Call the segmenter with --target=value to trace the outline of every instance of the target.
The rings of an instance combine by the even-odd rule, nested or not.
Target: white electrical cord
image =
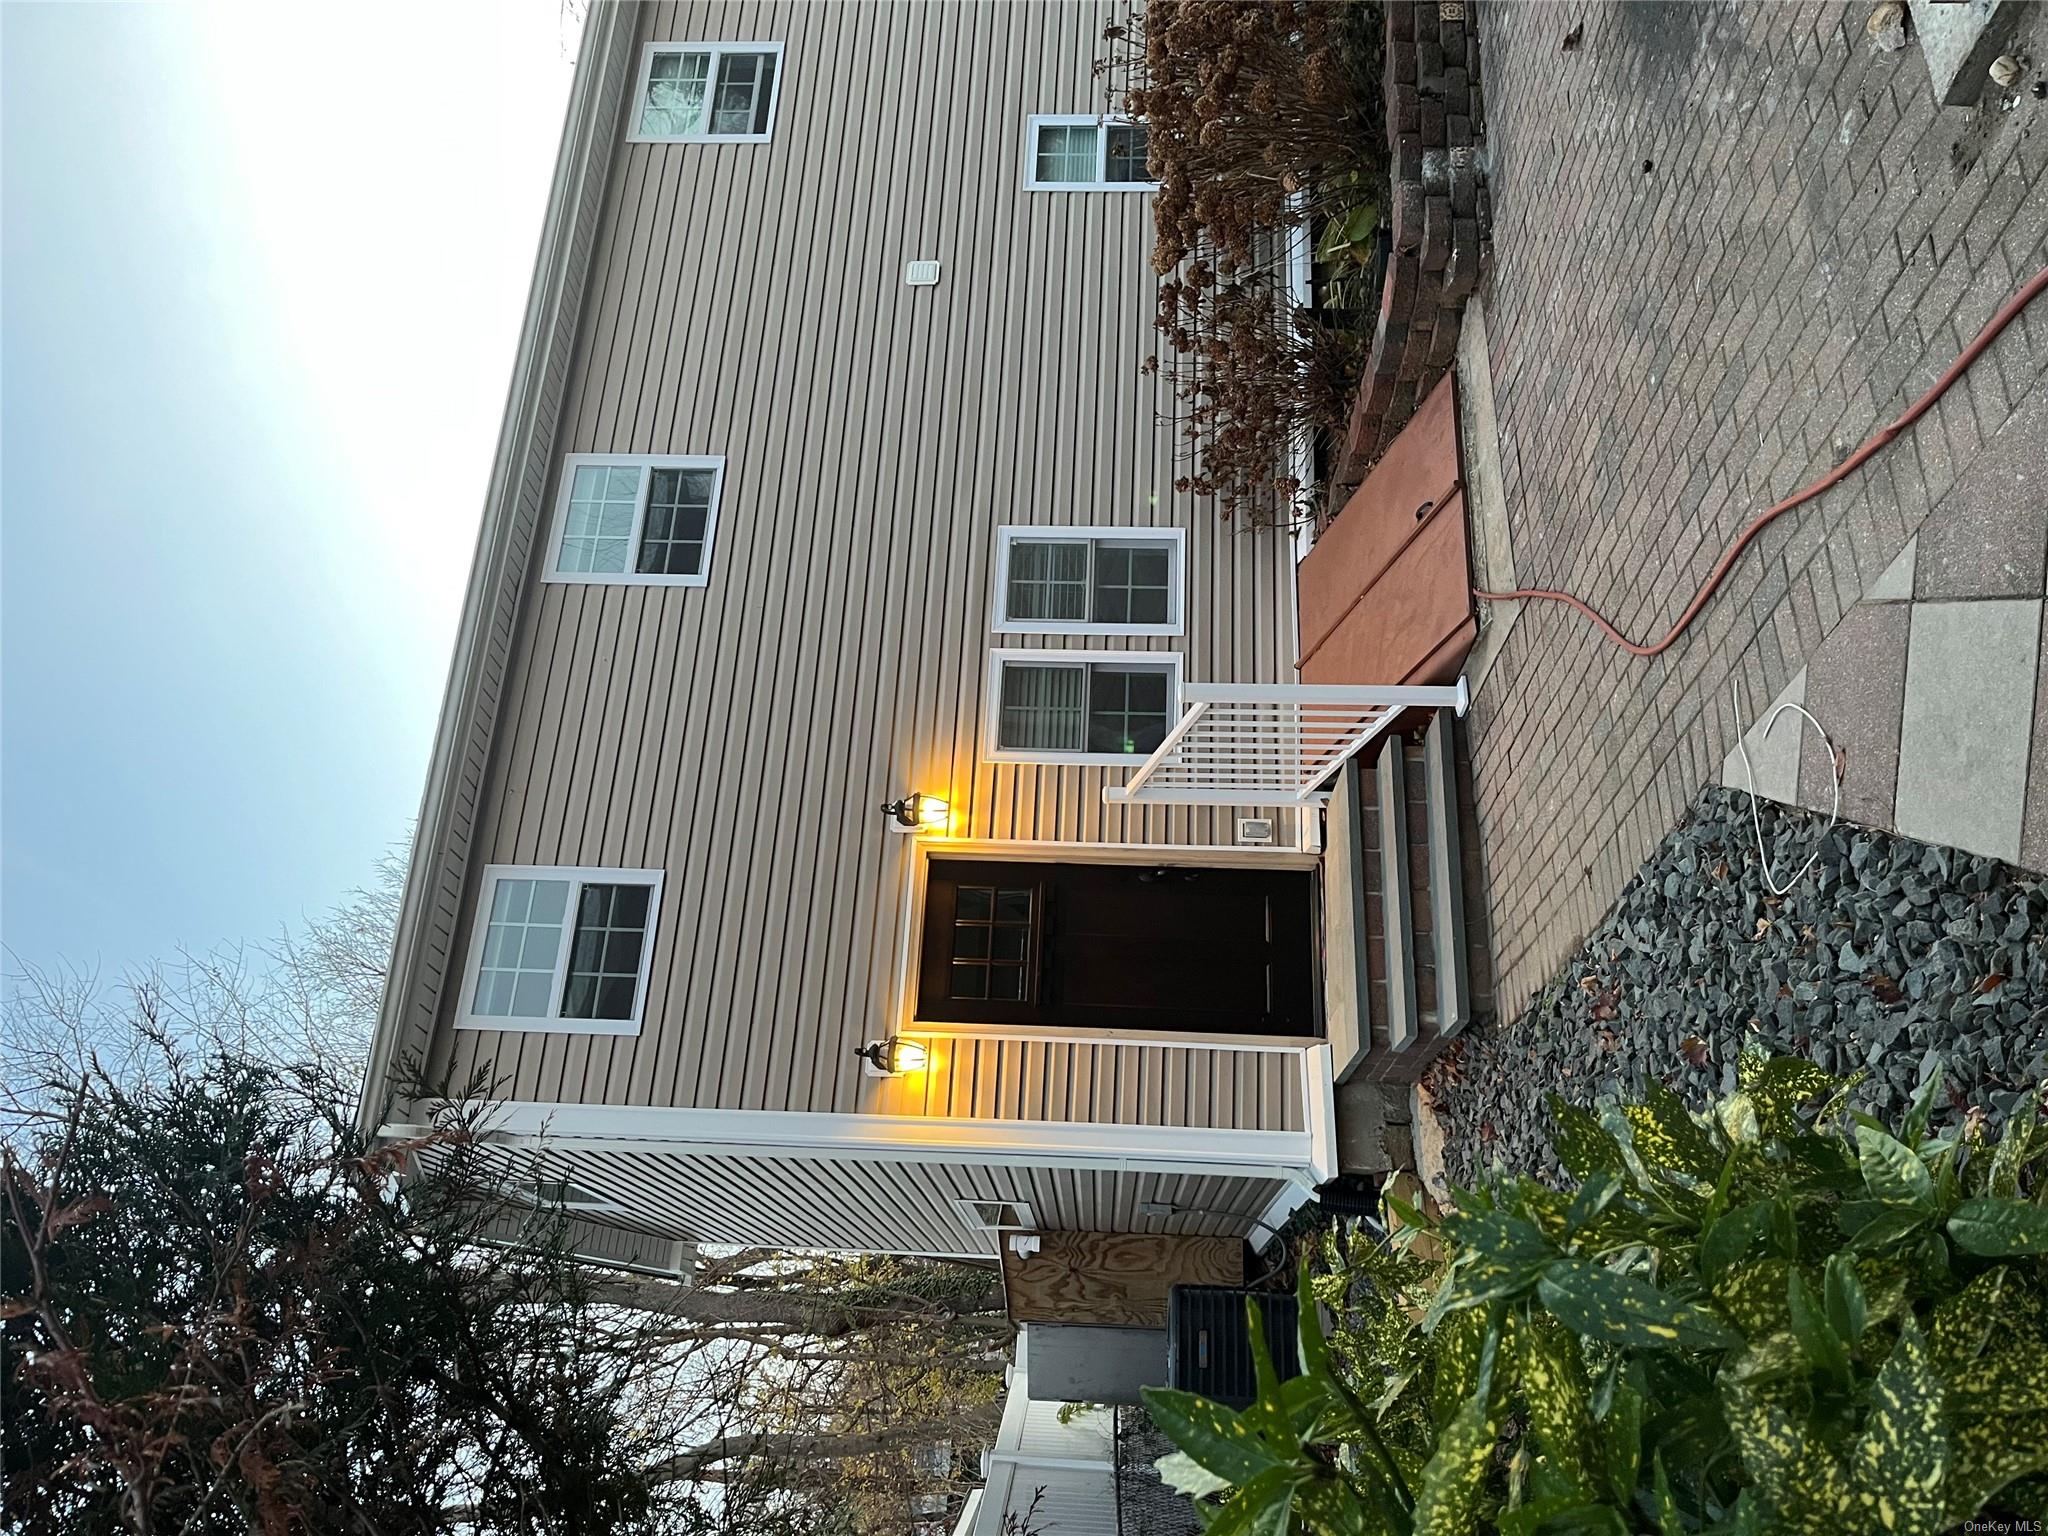
[[[1813,866],[1827,837],[1839,820],[1841,778],[1833,743],[1821,723],[1800,704],[1784,699],[1760,723],[1763,738],[1768,738],[1771,730],[1786,711],[1794,711],[1819,734],[1827,750],[1832,797],[1829,820],[1807,859],[1782,887],[1774,878],[1762,835],[1752,763],[1746,745],[1747,732],[1739,729],[1738,746],[1745,772],[1754,832],[1764,882],[1773,895],[1782,897],[1791,891]],[[1738,724],[1748,717],[1739,673],[1731,678],[1731,696]]]

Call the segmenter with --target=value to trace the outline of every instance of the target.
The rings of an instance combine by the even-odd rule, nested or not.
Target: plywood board
[[[1447,376],[1425,403],[1299,566],[1301,680],[1312,683],[1420,684],[1453,682],[1474,637],[1466,506],[1461,484],[1454,381]]]
[[[1021,1260],[1005,1243],[1002,1261],[1006,1296],[1012,1321],[1157,1327],[1165,1325],[1168,1291],[1175,1285],[1234,1286],[1243,1284],[1243,1243],[1234,1238],[1152,1236],[1095,1232],[1048,1232],[1039,1234],[1040,1250]]]

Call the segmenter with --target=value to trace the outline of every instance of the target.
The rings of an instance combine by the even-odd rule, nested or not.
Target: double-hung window
[[[763,42],[655,42],[644,50],[631,138],[640,142],[712,141],[723,142],[767,142],[771,136],[782,67],[782,44]]]
[[[661,871],[510,866],[492,865],[484,871],[460,1028],[637,1034],[642,1016],[661,886]]]
[[[1072,115],[1042,114],[1028,118],[1026,152],[1025,185],[1029,190],[1111,191],[1150,191],[1156,188],[1147,167],[1147,126],[1143,121],[1116,115]]]
[[[723,458],[666,456],[572,455],[564,463],[547,579],[553,581],[619,584],[700,585],[706,584],[723,473]]]
[[[1004,527],[998,529],[995,631],[1013,633],[1172,635],[1181,633],[1184,536],[1181,529]]]
[[[1180,657],[1171,652],[1125,652],[997,650],[992,653],[984,756],[993,761],[1069,762],[1132,766],[1155,750],[1179,715]]]

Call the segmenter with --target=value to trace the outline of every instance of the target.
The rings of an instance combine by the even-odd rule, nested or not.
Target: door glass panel
[[[962,885],[957,889],[951,951],[950,994],[954,999],[1022,1001],[1031,996],[1030,975],[1036,914],[1033,888]]]

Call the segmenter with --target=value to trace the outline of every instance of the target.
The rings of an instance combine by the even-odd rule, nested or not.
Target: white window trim
[[[783,43],[766,41],[714,41],[656,40],[645,45],[639,65],[626,141],[630,143],[757,144],[771,141],[787,74]],[[641,132],[653,61],[658,54],[700,52],[711,55],[707,78],[706,121],[709,113],[711,92],[715,90],[720,57],[729,53],[769,53],[775,57],[775,71],[770,92],[767,132],[756,134],[714,134],[707,132],[679,135],[652,135]]]
[[[997,530],[994,607],[991,628],[996,633],[1108,636],[1177,636],[1184,633],[1185,529],[1146,527],[1000,525]],[[1012,546],[1020,540],[1063,540],[1113,544],[1153,542],[1169,545],[1169,617],[1165,624],[1119,624],[1088,621],[1014,620],[1006,616]],[[1091,552],[1091,601],[1093,560]]]
[[[453,1023],[456,1029],[603,1035],[638,1035],[641,1031],[657,934],[664,874],[662,870],[564,866],[528,866],[491,864],[484,868],[476,912],[471,921],[460,1010]],[[496,886],[501,879],[564,879],[572,883],[552,978],[549,1016],[527,1018],[479,1015],[475,1011],[475,998]],[[581,888],[585,883],[646,885],[650,890],[646,935],[642,948],[633,1013],[629,1019],[584,1019],[559,1017],[569,953],[573,943]]]
[[[1038,140],[1040,127],[1093,125],[1098,127],[1143,122],[1132,114],[1107,113],[1084,113],[1080,114],[1032,114],[1027,119],[1022,187],[1029,191],[1148,193],[1158,190],[1159,183],[1151,181],[1111,182],[1106,179],[1108,133],[1098,135],[1097,179],[1084,182],[1042,181],[1037,178]]]
[[[971,1231],[989,1232],[1034,1231],[1037,1225],[1029,1202],[1002,1197],[957,1197],[951,1201],[964,1227]],[[1015,1224],[989,1225],[975,1208],[982,1206],[1008,1206],[1019,1218]]]
[[[1182,713],[1181,695],[1183,679],[1182,657],[1179,652],[1078,649],[997,648],[990,650],[983,721],[983,760],[992,762],[1091,765],[1135,769],[1146,760],[1143,754],[1061,752],[1050,749],[1012,749],[999,746],[1002,668],[1009,661],[1058,664],[1129,663],[1167,670],[1169,677],[1167,720],[1169,731]]]
[[[542,579],[545,583],[700,587],[708,585],[714,555],[726,461],[723,456],[623,454],[570,454],[563,457],[548,549],[547,569]],[[714,476],[710,506],[706,521],[702,570],[696,575],[642,573],[632,569],[618,573],[562,571],[559,564],[576,469],[585,466],[638,467],[643,470],[629,539],[628,564],[637,564],[654,469],[710,469]]]

